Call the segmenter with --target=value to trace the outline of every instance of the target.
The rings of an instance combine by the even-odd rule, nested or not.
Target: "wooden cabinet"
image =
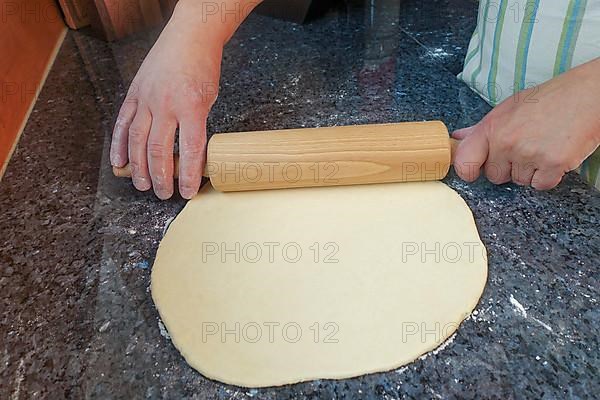
[[[158,26],[169,18],[178,0],[58,0],[64,15],[66,24],[73,29],[78,29],[91,24],[95,31],[106,40],[114,40],[122,38],[139,31]]]
[[[91,0],[58,0],[64,16],[66,24],[72,29],[78,29],[89,25],[90,21],[90,12],[89,7],[92,2]]]
[[[108,40],[114,40],[122,38],[139,31],[160,25],[165,19],[161,5],[160,0],[91,0],[92,4],[88,5],[90,12],[90,21],[95,30],[99,32]]]
[[[2,162],[0,176],[7,164],[11,153],[22,130],[32,106],[42,85],[47,72],[64,34],[65,28],[60,11],[53,0],[0,0],[1,19],[0,24],[0,162]]]

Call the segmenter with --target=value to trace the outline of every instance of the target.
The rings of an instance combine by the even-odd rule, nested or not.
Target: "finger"
[[[205,148],[207,140],[206,135],[206,117],[195,118],[191,117],[180,122],[180,131],[179,135],[180,153],[179,178],[179,190],[182,197],[190,200],[198,191],[200,187],[206,156]]]
[[[549,190],[553,188],[558,185],[561,181],[564,175],[563,171],[559,169],[537,169],[532,177],[531,186],[537,190]]]
[[[454,131],[451,136],[455,139],[460,140],[462,140],[468,136],[475,131],[476,126],[472,126],[470,127],[464,128]]]
[[[177,125],[175,119],[167,119],[159,117],[153,118],[148,141],[147,155],[148,157],[148,166],[154,191],[160,199],[165,200],[171,197],[174,191],[173,172],[174,167],[173,162],[173,152],[175,132]]]
[[[513,162],[512,165],[511,178],[513,182],[519,185],[524,186],[531,186],[533,176],[536,170],[536,165],[532,162]]]
[[[129,146],[128,150],[133,184],[139,191],[148,191],[151,187],[151,182],[148,167],[146,152],[148,137],[152,121],[152,117],[149,108],[138,104],[138,109],[134,118],[129,128],[128,134]]]
[[[457,149],[454,164],[455,170],[460,178],[468,182],[473,182],[479,177],[481,168],[487,159],[489,146],[487,137],[484,131],[475,126],[472,130],[470,134],[466,135],[461,141]]]
[[[137,99],[126,98],[120,109],[113,131],[110,154],[111,165],[118,167],[123,167],[127,164],[128,158],[128,144],[129,128],[136,114],[137,108]]]
[[[506,158],[505,153],[501,151],[496,147],[491,146],[489,150],[488,158],[485,163],[484,167],[485,175],[489,181],[495,184],[503,184],[511,181],[512,167],[510,161]]]

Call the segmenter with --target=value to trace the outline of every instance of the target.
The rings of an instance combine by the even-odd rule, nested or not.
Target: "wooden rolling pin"
[[[346,126],[218,134],[213,135],[207,147],[207,162],[204,173],[210,180],[215,189],[223,192],[322,186],[330,186],[377,183],[439,180],[445,177],[450,167],[455,140],[450,139],[446,126],[440,121]],[[127,166],[123,168],[112,168],[117,177],[131,177],[131,169]],[[174,172],[178,173],[178,160],[176,155]]]

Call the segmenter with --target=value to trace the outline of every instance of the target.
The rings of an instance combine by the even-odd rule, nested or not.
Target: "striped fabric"
[[[538,85],[576,66],[600,57],[600,0],[480,0],[478,23],[471,39],[460,78],[489,103],[494,106],[521,90]],[[600,148],[580,168],[581,174],[590,182],[600,189]]]

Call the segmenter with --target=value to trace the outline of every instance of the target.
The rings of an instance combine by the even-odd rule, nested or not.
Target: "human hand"
[[[123,168],[129,161],[132,171],[132,181],[137,190],[146,191],[152,188],[160,199],[169,199],[174,193],[173,151],[176,129],[179,128],[179,190],[182,197],[190,199],[199,191],[205,160],[206,132],[206,122],[209,111],[217,97],[223,44],[223,39],[195,21],[190,20],[195,16],[176,11],[172,18],[144,61],[133,81],[120,111],[114,128],[110,154],[111,165]]]
[[[461,141],[457,149],[454,162],[455,170],[462,179],[471,182],[479,178],[481,168],[490,182],[500,184],[512,181],[520,185],[531,186],[539,190],[548,190],[559,184],[564,174],[577,168],[600,145],[600,58],[569,71],[537,87],[525,90],[506,100],[495,108],[477,124],[471,127],[455,131],[452,136]]]

